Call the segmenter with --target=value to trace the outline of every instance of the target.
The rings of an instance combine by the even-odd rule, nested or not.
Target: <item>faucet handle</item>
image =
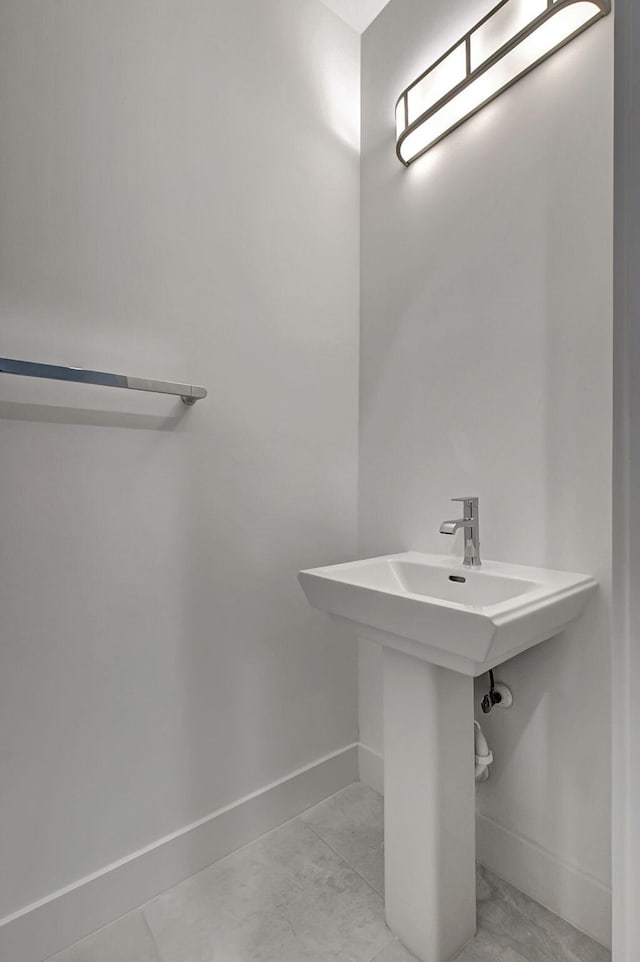
[[[476,496],[469,496],[450,499],[454,502],[460,502],[464,504],[464,515],[465,519],[470,519],[477,518],[478,512],[479,498]]]

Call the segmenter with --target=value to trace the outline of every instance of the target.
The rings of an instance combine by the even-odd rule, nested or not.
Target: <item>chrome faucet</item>
[[[459,528],[464,528],[464,565],[477,567],[481,566],[479,532],[479,497],[452,498],[456,502],[462,502],[464,506],[464,515],[463,519],[443,522],[440,527],[440,534],[454,535]]]

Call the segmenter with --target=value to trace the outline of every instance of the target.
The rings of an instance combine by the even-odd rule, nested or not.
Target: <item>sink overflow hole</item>
[[[463,584],[466,583],[466,578],[462,576],[451,575],[449,578],[450,581]]]

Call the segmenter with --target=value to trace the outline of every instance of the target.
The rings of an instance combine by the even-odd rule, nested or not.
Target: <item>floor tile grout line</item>
[[[380,950],[376,952],[376,955],[371,958],[368,962],[376,962],[390,947],[398,941],[396,937],[390,932],[391,936],[389,942],[384,945]]]
[[[83,936],[79,939],[48,956],[43,962],[53,962],[58,955],[95,936],[102,931],[130,916],[139,912],[142,916],[146,927],[151,935],[159,962],[166,962],[147,919],[144,908],[160,899],[169,892],[194,878],[256,844],[288,825],[298,822],[311,830],[314,835],[334,854],[345,864],[355,872],[377,894],[382,897],[381,893],[373,886],[345,859],[337,852],[316,832],[304,820],[304,815],[316,805],[288,818],[280,824],[267,830],[255,838],[249,841],[197,871],[162,890],[141,903]],[[316,804],[320,805],[345,791],[348,787],[341,789]]]
[[[377,895],[382,899],[384,906],[384,895],[361,874],[355,866],[351,864],[348,860],[331,846],[329,842],[306,821],[304,819],[304,813],[297,817],[303,825],[307,828],[345,865],[350,869]],[[378,951],[375,956],[372,956],[369,962],[376,962],[380,955],[390,947],[397,939],[389,929],[390,938],[389,942]]]
[[[478,865],[490,872],[500,884],[499,888],[503,898],[507,901],[510,911],[518,914],[529,924],[541,928],[545,931],[541,921],[536,917],[535,909],[542,909],[544,914],[551,918],[559,920],[585,938],[606,951],[611,951],[596,939],[555,912],[539,900],[527,895],[497,872],[483,865],[478,861]],[[549,958],[549,962],[554,962],[553,958]]]
[[[393,936],[392,940],[374,957],[368,962],[378,962],[384,953],[388,950],[391,945],[397,944],[405,951],[413,962],[418,962],[417,958],[407,949],[397,936]],[[455,958],[452,962],[456,962]]]
[[[495,959],[502,958],[502,952],[515,952],[520,961],[538,959],[542,962],[560,962],[561,957],[566,962],[579,962],[584,956],[578,954],[579,946],[565,945],[560,932],[546,931],[545,920],[547,916],[559,921],[564,921],[571,931],[576,928],[535,901],[494,873],[485,868],[489,890],[487,897],[488,903],[497,902],[506,909],[512,923],[519,921],[524,922],[530,936],[535,935],[534,941],[524,940],[500,925],[494,926],[491,918],[479,919],[478,934],[488,939],[496,955],[490,956]],[[332,854],[337,862],[365,884],[365,888],[381,899],[381,893],[358,869],[351,861],[337,850],[312,824],[306,821],[304,812],[289,820],[287,824],[298,822],[302,830],[299,841],[301,845],[308,845],[313,849],[315,839],[326,852]],[[162,950],[145,911],[148,905],[157,900],[157,896],[120,917],[117,921],[142,914],[143,929],[151,939],[151,946],[154,962],[168,962],[167,950],[172,954],[167,946]],[[377,948],[376,954],[368,958],[365,962],[380,962],[390,950],[393,956],[393,945],[403,945],[386,927],[383,936],[388,940]],[[596,942],[584,933],[578,933],[585,939],[597,946]],[[542,915],[539,919],[534,913],[535,906],[542,910]],[[460,959],[465,957],[466,946],[456,958]],[[258,843],[257,839],[241,848],[250,847]],[[85,941],[98,933],[91,933],[79,942]],[[63,950],[63,960],[69,961],[66,955],[67,950]],[[216,860],[218,864],[236,853],[232,853],[224,859]],[[101,928],[107,930],[114,922]],[[51,962],[58,956],[49,956]],[[554,949],[560,951],[561,955],[556,955]],[[607,962],[612,962],[609,954]],[[521,905],[518,896],[522,898]],[[603,962],[599,954],[598,959]]]
[[[57,950],[52,954],[46,957],[42,962],[54,962],[59,957],[64,958],[69,951],[97,937],[104,932],[132,917],[138,915],[142,915],[145,927],[149,930],[158,959],[158,962],[164,962],[161,956],[156,940],[151,931],[143,911],[144,906],[150,902],[147,902],[140,905],[137,905],[120,915],[70,943]]]
[[[164,962],[164,957],[159,944],[156,938],[144,911],[144,906],[141,906],[139,910],[146,928],[151,938],[155,951],[158,962]]]
[[[317,831],[308,823],[303,821],[303,824],[312,831],[315,836],[324,844],[346,865],[353,871],[384,901],[384,893],[379,891],[348,859],[339,852]]]

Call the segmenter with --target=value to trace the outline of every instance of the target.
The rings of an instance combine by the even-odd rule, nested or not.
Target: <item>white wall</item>
[[[355,552],[357,454],[359,37],[317,0],[246,0],[242,3],[199,0],[4,0],[0,7],[0,326],[3,355],[204,384],[210,397],[189,411],[173,399],[7,378],[0,379],[0,607],[3,633],[0,648],[0,918],[357,739],[355,647],[308,606],[295,580],[299,567],[341,560]]]
[[[458,130],[407,171],[394,156],[393,109],[399,92],[492,7],[483,0],[453,0],[446,4],[393,0],[363,36],[360,554],[371,555],[409,548],[461,555],[461,543],[438,535],[439,524],[458,510],[448,498],[468,493],[480,495],[484,557],[589,572],[601,581],[600,595],[573,630],[503,666],[498,675],[514,689],[515,708],[486,719],[485,728],[496,757],[490,782],[478,791],[480,856],[511,880],[605,942],[609,936],[610,832],[610,629],[612,242],[612,72],[613,16],[601,22]],[[361,651],[361,740],[381,754],[380,661],[374,648]]]

